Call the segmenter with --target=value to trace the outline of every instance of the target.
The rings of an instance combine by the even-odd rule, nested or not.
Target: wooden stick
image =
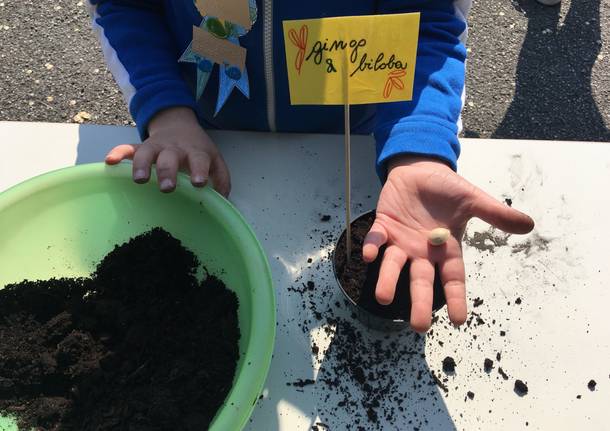
[[[351,162],[350,121],[349,88],[349,73],[346,60],[344,70],[345,70],[344,89],[345,98],[344,113],[344,133],[345,155],[345,193],[346,227],[346,263],[349,264],[351,259],[352,242],[351,231]]]

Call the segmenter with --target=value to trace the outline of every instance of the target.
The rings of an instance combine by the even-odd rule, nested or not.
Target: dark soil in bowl
[[[236,296],[217,278],[210,276],[199,282],[195,276],[199,263],[194,255],[164,230],[157,228],[117,247],[104,258],[90,278],[23,282],[7,286],[0,293],[0,410],[4,416],[11,415],[18,419],[20,429],[53,430],[202,430],[207,428],[232,386],[239,354],[239,334]]]
[[[366,264],[362,257],[362,248],[364,239],[375,219],[375,212],[372,211],[354,220],[351,224],[352,230],[352,246],[350,263],[346,266],[346,249],[345,230],[341,236],[334,254],[334,262],[337,278],[343,289],[353,302],[367,311],[382,318],[409,321],[411,308],[409,285],[409,275],[410,261],[406,264],[401,273],[398,281],[394,301],[388,305],[380,305],[375,298],[375,290],[385,246],[380,248],[378,258],[372,264]],[[437,273],[434,284],[434,310],[440,309],[445,303],[444,292]]]

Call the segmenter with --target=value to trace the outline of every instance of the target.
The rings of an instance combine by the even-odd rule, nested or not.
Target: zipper
[[[263,38],[264,60],[264,70],[266,86],[267,110],[268,126],[270,132],[276,132],[275,106],[275,89],[274,80],[273,57],[273,0],[263,0],[263,8],[264,12],[263,17]]]

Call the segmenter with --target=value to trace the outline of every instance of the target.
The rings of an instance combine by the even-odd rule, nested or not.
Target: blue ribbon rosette
[[[249,84],[247,71],[245,65],[243,71],[238,67],[226,64],[219,64],[219,85],[218,98],[216,103],[215,116],[220,111],[228,99],[234,88],[236,88],[245,96],[249,99]],[[208,83],[210,76],[213,71],[215,63],[210,59],[200,55],[193,50],[193,43],[191,42],[181,56],[178,61],[181,62],[193,63],[197,65],[196,99],[200,99]],[[199,27],[218,38],[226,40],[239,46],[239,37],[244,36],[247,32],[247,30],[236,24],[210,16],[204,16]],[[256,22],[257,14],[257,8],[255,0],[249,0],[249,13],[252,26]]]

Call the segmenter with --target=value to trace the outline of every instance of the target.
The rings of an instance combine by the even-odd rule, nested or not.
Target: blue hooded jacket
[[[257,0],[258,20],[247,34],[239,39],[241,45],[247,49],[246,65],[250,84],[250,99],[234,90],[218,115],[214,116],[218,90],[217,65],[200,100],[195,99],[197,68],[196,64],[177,62],[181,55],[192,40],[192,27],[200,25],[202,18],[192,0],[91,0],[93,26],[99,37],[108,66],[122,90],[142,138],[146,138],[148,125],[153,116],[161,110],[174,106],[190,106],[197,114],[204,128],[291,132],[343,133],[343,106],[292,106],[290,102],[282,21],[287,20],[338,16],[392,13],[420,12],[420,30],[416,64],[413,101],[351,107],[351,129],[353,133],[365,134],[374,133],[377,150],[377,170],[381,178],[385,177],[385,161],[401,153],[439,158],[455,169],[460,150],[458,136],[461,126],[460,115],[463,103],[466,50],[466,20],[471,0],[308,0],[304,2]]]

